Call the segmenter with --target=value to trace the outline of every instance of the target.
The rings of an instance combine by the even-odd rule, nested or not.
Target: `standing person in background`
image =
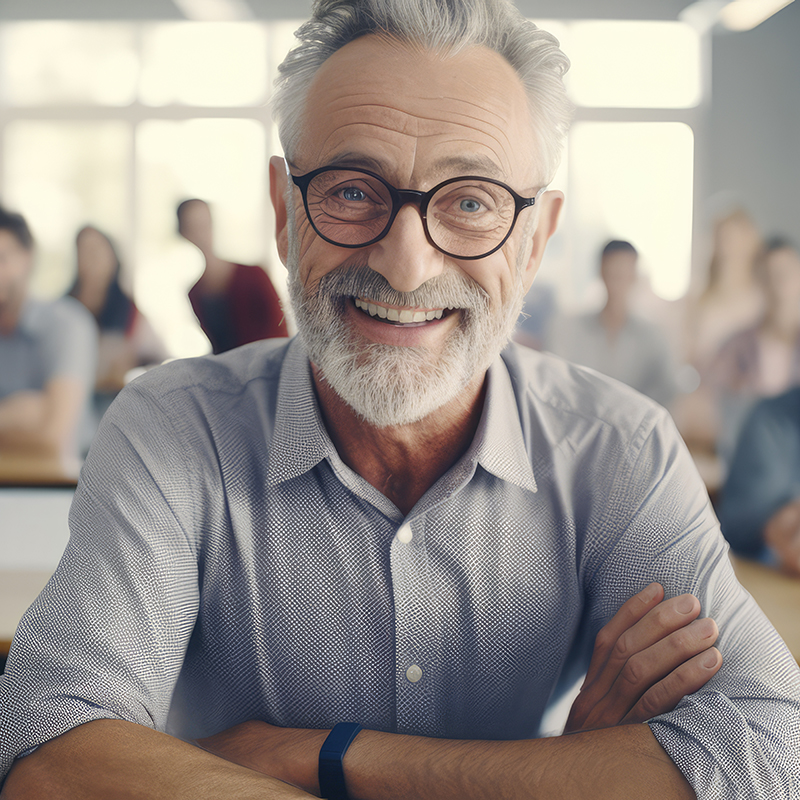
[[[91,434],[90,398],[95,375],[97,347],[97,331],[91,316],[82,305],[70,297],[48,302],[29,297],[29,284],[33,261],[34,242],[27,223],[21,215],[0,208],[0,452],[21,452],[56,458],[71,472]]]
[[[107,236],[93,226],[85,226],[77,233],[76,240],[77,274],[76,279],[68,294],[81,302],[93,314],[99,329],[98,362],[94,396],[95,410],[99,419],[126,382],[126,377],[132,369],[161,363],[168,355],[164,344],[149,322],[120,284],[120,262],[113,244]]]
[[[623,382],[668,407],[676,395],[675,368],[668,340],[664,332],[654,324],[635,315],[631,308],[631,294],[638,279],[638,251],[629,241],[611,240],[601,250],[600,275],[605,286],[607,298],[603,310],[575,317],[561,319],[553,325],[547,349],[571,361],[591,368]]]
[[[207,203],[199,199],[188,199],[177,207],[178,231],[180,235],[199,249],[205,260],[204,272],[189,293],[190,302],[203,330],[210,341],[215,355],[247,343],[264,339],[287,337],[288,333],[284,314],[278,295],[267,274],[261,267],[233,263],[215,256],[211,213]]]

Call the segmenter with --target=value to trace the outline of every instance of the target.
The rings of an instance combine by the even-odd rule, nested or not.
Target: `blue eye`
[[[365,200],[366,196],[364,192],[357,188],[352,187],[342,190],[342,196],[346,201],[350,201],[357,202]]]
[[[473,199],[465,199],[460,202],[460,209],[465,212],[472,213],[479,211],[481,208],[481,204],[477,201]]]

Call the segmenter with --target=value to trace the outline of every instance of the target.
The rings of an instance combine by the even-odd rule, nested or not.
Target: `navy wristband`
[[[352,742],[362,729],[361,724],[349,722],[342,722],[335,725],[327,737],[320,750],[318,774],[321,797],[330,800],[348,800],[343,768],[343,758]]]

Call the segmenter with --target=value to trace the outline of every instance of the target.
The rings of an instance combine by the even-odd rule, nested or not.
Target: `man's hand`
[[[768,520],[764,528],[764,541],[774,552],[778,557],[780,566],[784,571],[795,576],[800,576],[800,500],[794,500],[781,508]]]
[[[722,667],[721,653],[713,646],[718,636],[717,626],[712,619],[699,619],[700,602],[688,594],[664,601],[664,589],[655,582],[627,601],[598,634],[586,679],[571,709],[564,733],[602,728],[629,723],[640,723],[674,708],[683,696],[699,690]]]

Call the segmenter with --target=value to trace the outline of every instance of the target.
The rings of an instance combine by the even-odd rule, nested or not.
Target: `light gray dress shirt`
[[[341,461],[321,421],[308,361],[298,340],[255,343],[223,355],[173,363],[152,371],[127,388],[108,411],[85,465],[71,515],[71,539],[59,570],[21,623],[0,688],[0,775],[17,755],[81,723],[100,718],[122,718],[188,738],[204,736],[254,717],[282,726],[326,728],[348,719],[373,729],[442,737],[505,739],[537,736],[544,710],[586,667],[596,632],[632,594],[657,579],[670,595],[693,591],[719,626],[724,665],[707,686],[649,725],[701,798],[796,798],[800,787],[800,671],[770,624],[734,578],[723,541],[698,475],[666,412],[625,387],[553,357],[512,346],[490,367],[484,412],[471,448],[424,496],[407,516]]]

